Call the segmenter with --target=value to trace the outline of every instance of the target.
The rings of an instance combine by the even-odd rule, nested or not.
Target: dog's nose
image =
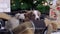
[[[36,18],[36,20],[39,20],[39,18]]]

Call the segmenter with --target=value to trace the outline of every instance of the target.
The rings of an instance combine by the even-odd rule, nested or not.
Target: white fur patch
[[[19,17],[19,19],[25,19],[25,18],[24,14],[20,14]]]
[[[16,13],[16,17],[18,17],[20,19],[25,19],[24,13],[20,14],[19,12],[17,15]]]
[[[38,18],[40,18],[39,14],[38,16],[38,12],[39,11],[35,10],[34,9],[33,14],[35,14],[35,19]]]

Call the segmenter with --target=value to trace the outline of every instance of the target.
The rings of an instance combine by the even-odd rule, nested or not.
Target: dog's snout
[[[36,20],[39,20],[39,18],[36,18]]]

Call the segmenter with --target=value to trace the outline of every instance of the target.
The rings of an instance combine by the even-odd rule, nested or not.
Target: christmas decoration
[[[36,9],[40,11],[42,13],[48,13],[49,11],[49,7],[46,1],[47,0],[11,0],[11,10],[25,10]]]

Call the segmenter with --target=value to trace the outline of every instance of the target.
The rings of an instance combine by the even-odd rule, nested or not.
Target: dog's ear
[[[26,13],[25,16],[26,17],[29,19],[34,19],[35,18],[35,14],[34,16],[33,11],[30,11]]]
[[[38,16],[41,16],[41,12],[38,12]]]
[[[25,18],[26,18],[30,19],[32,12],[28,12],[24,14]]]

